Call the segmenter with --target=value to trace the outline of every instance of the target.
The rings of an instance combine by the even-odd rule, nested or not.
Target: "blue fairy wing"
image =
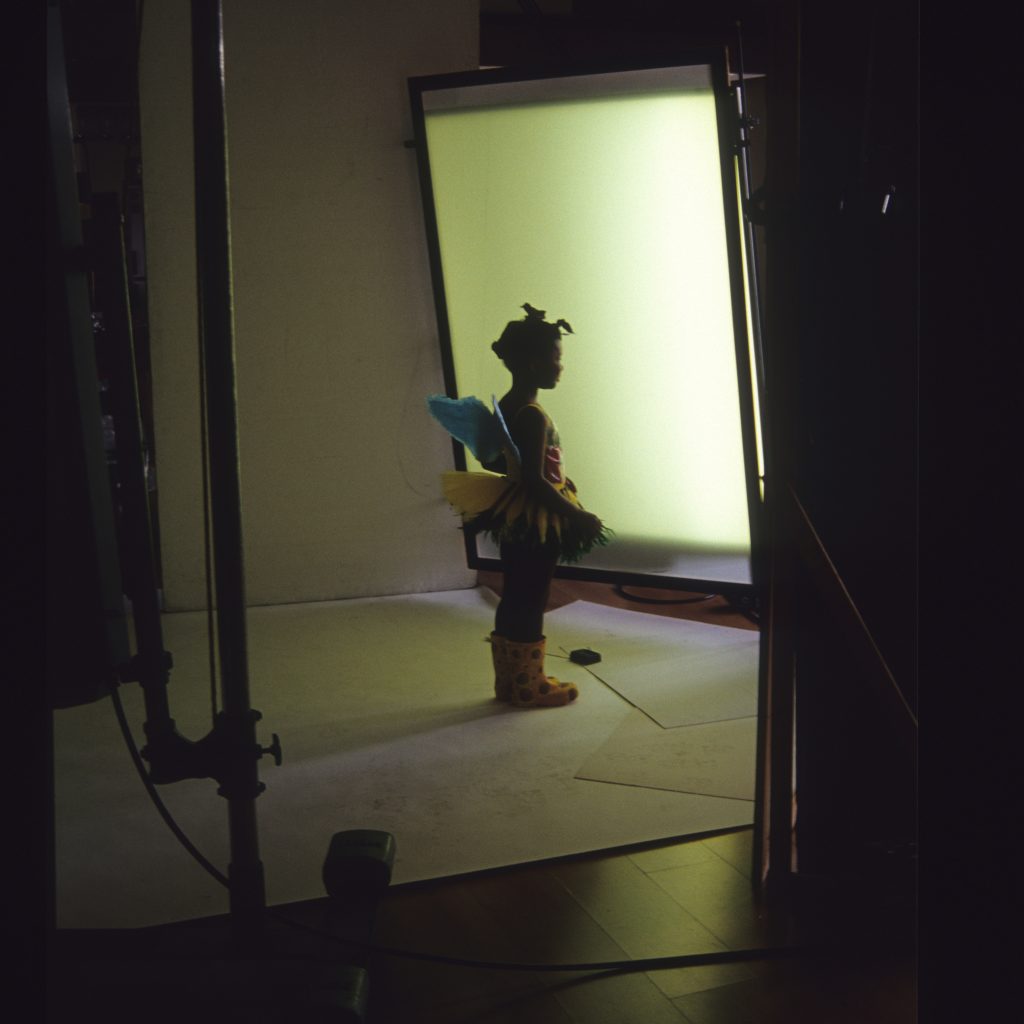
[[[504,445],[512,454],[517,464],[521,466],[521,458],[519,450],[517,446],[513,441],[502,413],[496,397],[492,394],[492,404],[494,412],[494,418],[500,431],[501,439]]]
[[[431,395],[427,400],[429,410],[433,416],[450,434],[467,447],[480,463],[492,462],[501,452],[504,439],[494,415],[480,399],[471,396],[459,399],[452,399],[442,395]]]

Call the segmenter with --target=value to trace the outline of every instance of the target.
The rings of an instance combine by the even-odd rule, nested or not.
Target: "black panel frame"
[[[413,77],[408,82],[429,260],[445,388],[448,397],[459,398],[456,379],[425,122],[424,95],[435,90],[695,66],[709,66],[715,99],[726,232],[743,452],[751,546],[751,583],[746,583],[559,564],[554,575],[558,578],[697,593],[715,593],[744,603],[757,602],[764,586],[764,515],[760,492],[748,332],[744,291],[741,239],[745,230],[736,194],[734,161],[744,144],[735,97],[730,89],[727,50],[718,48],[687,51],[672,62],[579,64],[568,67],[500,68]],[[473,570],[501,571],[501,562],[479,554],[475,535],[465,534],[467,565]],[[463,445],[452,439],[454,468],[464,471],[468,467]],[[760,323],[756,288],[750,290],[754,320]]]

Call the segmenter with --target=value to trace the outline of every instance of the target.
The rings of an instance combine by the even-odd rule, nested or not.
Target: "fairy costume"
[[[428,398],[429,411],[483,465],[483,471],[450,471],[443,474],[443,492],[469,532],[488,534],[500,547],[505,580],[490,639],[494,664],[496,697],[517,707],[563,707],[575,701],[580,693],[575,683],[564,683],[544,673],[543,617],[556,562],[576,562],[596,545],[608,543],[608,532],[599,519],[582,508],[573,485],[564,472],[560,440],[555,425],[536,401],[537,389],[554,387],[560,373],[560,331],[573,332],[567,322],[547,323],[542,312],[525,303],[526,319],[509,323],[492,348],[513,375],[513,387],[503,401],[511,422],[506,423],[502,406],[493,397],[491,410],[476,397],[453,399],[438,395]],[[527,470],[513,434],[527,445]]]
[[[471,533],[484,532],[498,544],[509,542],[556,548],[561,562],[577,562],[595,546],[608,543],[607,531],[603,530],[597,537],[586,535],[573,520],[545,507],[523,482],[521,458],[496,400],[492,397],[493,412],[477,398],[452,399],[436,395],[427,399],[431,413],[453,436],[467,447],[484,467],[483,471],[447,471],[442,476],[443,492],[449,503],[461,515],[465,529]],[[555,425],[539,405],[533,401],[522,408],[536,408],[545,418],[544,478],[563,497],[576,507],[581,507],[574,484],[564,473],[560,439]]]

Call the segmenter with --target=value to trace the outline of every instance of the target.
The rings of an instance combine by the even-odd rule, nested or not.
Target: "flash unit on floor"
[[[390,833],[378,830],[348,830],[333,835],[323,866],[322,875],[325,890],[332,899],[369,898],[379,896],[390,884],[395,856],[395,839]]]

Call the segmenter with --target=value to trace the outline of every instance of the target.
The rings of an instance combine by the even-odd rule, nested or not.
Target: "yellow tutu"
[[[527,488],[513,477],[487,471],[449,471],[442,474],[442,487],[445,498],[460,515],[467,529],[489,533],[497,543],[508,540],[543,544],[554,543],[562,547],[562,557],[569,562],[584,555],[579,538],[567,536],[573,533],[563,516],[550,510],[529,496]],[[578,507],[580,503],[573,489],[563,484],[558,490],[563,497]],[[596,543],[605,542],[603,536]]]
[[[492,427],[497,434],[498,412],[490,414],[478,399],[450,400],[435,395],[429,402],[432,414],[458,439],[468,445],[478,459],[485,459],[485,464],[509,467],[507,474],[488,470],[448,471],[442,474],[442,489],[447,502],[459,513],[467,532],[485,532],[497,543],[509,542],[558,547],[560,559],[569,562],[577,561],[597,545],[608,544],[610,531],[603,527],[596,537],[580,527],[578,520],[551,511],[534,497],[520,479],[519,454],[506,428],[501,443],[502,453],[500,459],[491,455],[498,438],[492,438],[487,445],[472,444],[473,438]],[[566,501],[581,508],[575,489],[563,472],[557,431],[543,410],[537,405],[547,424],[544,478]],[[482,427],[478,420],[486,420]]]

